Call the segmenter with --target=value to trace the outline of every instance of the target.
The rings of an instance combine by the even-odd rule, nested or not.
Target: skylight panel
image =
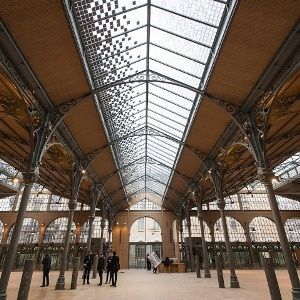
[[[200,97],[212,51],[219,28],[224,21],[223,14],[227,12],[225,3],[210,0],[142,0],[72,0],[72,12],[88,64],[89,72],[93,81],[93,88],[99,91],[97,98],[116,160],[120,175],[129,199],[133,199],[147,193],[156,199],[156,202],[162,201],[172,174],[189,126],[190,118]],[[131,137],[138,128],[143,130]]]

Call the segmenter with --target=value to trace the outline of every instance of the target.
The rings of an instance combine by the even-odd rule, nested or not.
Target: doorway
[[[141,269],[146,268],[146,254],[158,251],[160,257],[162,257],[162,244],[161,229],[158,223],[154,219],[147,217],[143,217],[136,220],[132,225],[130,230],[129,249],[129,268],[134,268]]]

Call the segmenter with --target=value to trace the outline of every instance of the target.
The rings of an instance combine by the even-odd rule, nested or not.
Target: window
[[[140,218],[139,220],[138,218],[138,231],[144,231],[145,229],[145,219],[144,218]]]
[[[27,207],[27,211],[46,211],[47,209],[48,204],[50,200],[50,196],[51,196],[49,192],[42,193],[32,192],[30,195],[29,201]]]
[[[21,230],[19,241],[20,244],[27,244],[38,243],[39,237],[39,232],[38,221],[32,218],[24,218],[23,224]],[[8,235],[7,242],[9,244],[11,240],[12,234],[14,228],[14,224],[10,230]]]
[[[201,237],[201,235],[200,222],[198,218],[194,216],[192,216],[190,217],[191,225],[191,236],[194,237]],[[208,226],[205,221],[204,224],[205,241],[211,241],[211,238],[210,231]],[[188,236],[188,230],[186,221],[184,219],[183,226],[183,239],[187,238]]]
[[[49,225],[46,229],[44,242],[49,243],[63,243],[65,239],[67,228],[68,218],[59,218],[55,220],[51,223]],[[76,227],[74,222],[73,221],[71,228],[71,243],[74,243],[76,239]]]
[[[101,217],[95,217],[93,224],[92,234],[92,238],[100,238],[101,236]],[[81,230],[80,241],[81,243],[85,243],[87,242],[89,227],[89,221],[88,221],[86,222],[85,222]],[[108,240],[108,222],[109,221],[105,220],[105,225],[103,237],[104,237],[107,242]]]
[[[135,204],[130,207],[130,210],[161,210],[161,206],[147,199],[144,199]]]
[[[250,240],[254,242],[275,242],[279,241],[279,239],[275,224],[274,222],[267,218],[263,217],[256,217],[250,222],[249,226]]]
[[[16,195],[0,199],[0,211],[12,211],[14,203],[16,196],[14,196]]]
[[[61,196],[53,195],[52,194],[50,205],[50,211],[56,211],[69,210],[68,203],[69,203],[69,199],[60,197]]]
[[[246,239],[242,225],[236,220],[230,217],[226,217],[226,222],[228,230],[229,238],[231,242],[244,242],[247,240]],[[221,219],[218,219],[215,224],[214,227],[215,237],[215,241],[218,242],[225,241],[224,235],[224,231]]]
[[[300,219],[296,219],[294,218],[292,219],[288,219],[285,224],[285,228],[286,232],[289,242],[300,242]]]
[[[153,219],[148,217],[144,217],[135,221],[132,225],[130,229],[130,242],[138,242],[149,243],[160,242],[162,241],[160,225]]]

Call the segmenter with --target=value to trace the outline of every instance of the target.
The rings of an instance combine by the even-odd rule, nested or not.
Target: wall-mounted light
[[[279,182],[279,177],[277,176],[272,176],[271,181],[274,185],[275,184]]]
[[[11,180],[14,184],[16,184],[20,182],[20,178],[18,177],[16,176],[18,175],[16,175],[12,177]]]
[[[126,225],[126,221],[124,221],[123,223],[124,227]]]
[[[85,174],[86,172],[85,168],[84,170],[83,168],[81,171],[82,174]]]
[[[116,225],[119,225],[119,222],[116,222]]]

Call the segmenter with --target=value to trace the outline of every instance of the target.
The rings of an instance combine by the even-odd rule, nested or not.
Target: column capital
[[[258,170],[257,171],[259,179],[265,184],[265,183],[269,183],[271,179],[274,175],[273,171],[268,167],[266,166],[258,166]]]
[[[37,180],[39,175],[39,171],[37,167],[35,170],[31,171],[26,171],[22,173],[24,183],[27,184],[33,184]]]
[[[203,212],[201,208],[201,211],[199,210],[198,209],[197,216],[199,220],[203,220]]]
[[[224,210],[225,208],[225,202],[223,198],[218,198],[217,201],[217,205],[220,210]]]
[[[72,201],[70,200],[68,204],[69,210],[74,211],[75,210],[77,201]]]
[[[187,218],[186,221],[186,225],[188,229],[191,228],[191,223],[190,218]]]

